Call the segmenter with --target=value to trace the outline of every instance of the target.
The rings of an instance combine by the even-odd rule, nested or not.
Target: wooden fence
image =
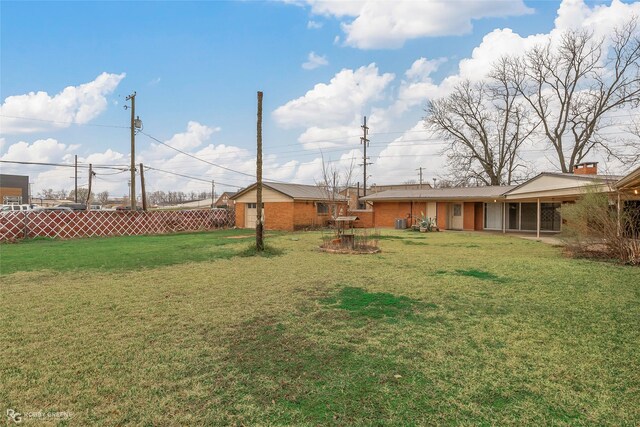
[[[220,228],[233,227],[235,223],[235,214],[233,210],[221,209],[208,209],[204,210],[156,211],[141,212],[119,211],[43,211],[9,212],[0,215],[0,242],[13,241],[26,238],[43,237],[66,239],[101,236],[123,236],[153,234],[164,234],[177,232],[210,230]]]

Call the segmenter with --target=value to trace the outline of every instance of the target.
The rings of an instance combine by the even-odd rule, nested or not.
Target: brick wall
[[[291,231],[293,230],[294,216],[294,202],[268,202],[264,204],[265,229],[270,230],[280,230]]]
[[[350,215],[358,216],[359,220],[355,224],[355,228],[374,228],[375,224],[375,215],[374,210],[351,210]]]
[[[312,201],[294,201],[293,226],[294,229],[301,229],[322,226],[329,220],[330,216],[328,213],[320,215],[317,212],[317,205]]]
[[[409,226],[410,224],[410,218],[412,210],[411,202],[376,202],[374,205],[374,221],[375,227],[388,228],[395,228],[395,219],[403,218],[407,219]]]

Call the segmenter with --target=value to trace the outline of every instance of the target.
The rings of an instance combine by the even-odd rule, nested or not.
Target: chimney
[[[597,175],[597,166],[598,162],[584,162],[575,165],[573,171],[574,174],[579,175]]]

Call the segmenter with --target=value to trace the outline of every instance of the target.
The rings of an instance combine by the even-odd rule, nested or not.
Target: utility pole
[[[369,144],[369,139],[367,139],[368,132],[368,128],[366,122],[366,116],[364,116],[364,121],[361,127],[363,130],[363,137],[360,138],[364,148],[363,159],[364,174],[363,187],[363,196],[366,197],[367,193],[367,165],[373,164],[368,162],[369,158],[367,156],[367,147]]]
[[[419,168],[415,170],[419,170],[419,189],[422,189],[423,179],[423,167],[419,167]]]
[[[127,101],[131,100],[131,105],[130,107],[131,111],[130,130],[131,156],[130,167],[131,168],[130,175],[130,202],[131,212],[135,211],[136,207],[135,188],[135,100],[136,94],[135,90],[132,94],[126,97]]]
[[[75,155],[75,178],[74,197],[74,202],[77,203],[78,201],[78,186],[77,188],[78,180],[78,166],[77,155]]]
[[[140,163],[140,177],[141,183],[142,203],[143,211],[147,212],[146,193],[145,187],[144,172],[144,168],[142,163]]]
[[[85,210],[90,211],[91,202],[92,182],[93,177],[95,173],[92,170],[92,164],[89,164],[89,172],[88,187],[88,191],[86,200],[85,205]]]
[[[131,182],[129,179],[128,183],[129,195],[129,203],[131,199]]]
[[[256,228],[256,250],[261,253],[264,249],[262,214],[262,108],[263,92],[259,91],[257,93],[257,159],[257,167],[256,174],[257,182],[256,189],[257,193],[256,206],[257,211]]]
[[[213,179],[211,183],[212,184],[211,197],[211,207],[214,208],[215,206],[215,182]]]

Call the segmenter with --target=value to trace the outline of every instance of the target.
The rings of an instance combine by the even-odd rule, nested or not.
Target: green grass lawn
[[[19,412],[62,411],[73,413],[68,425],[640,425],[640,272],[639,268],[563,257],[561,250],[542,243],[507,236],[460,233],[420,233],[384,231],[379,255],[342,255],[317,252],[321,233],[277,234],[267,242],[284,253],[275,257],[238,257],[253,240],[245,230],[210,233],[68,241],[38,241],[0,246],[0,333],[3,343],[0,349],[0,410],[11,408]]]

